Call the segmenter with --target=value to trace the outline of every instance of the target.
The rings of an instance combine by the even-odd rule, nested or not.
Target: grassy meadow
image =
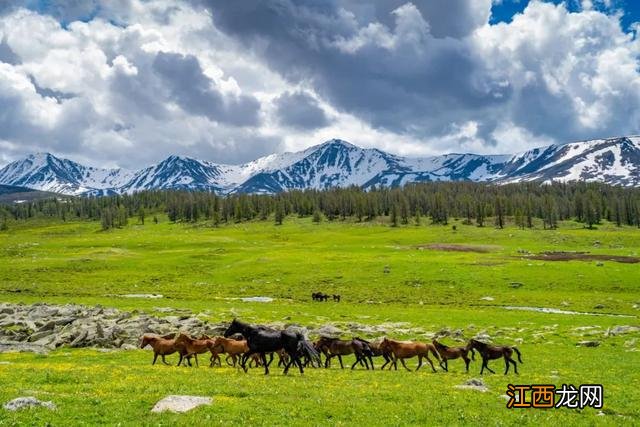
[[[591,231],[574,222],[562,223],[558,230],[476,227],[456,221],[447,226],[409,225],[394,228],[382,223],[326,222],[315,224],[309,219],[288,218],[281,227],[269,222],[234,223],[216,228],[203,224],[174,224],[161,217],[159,223],[135,224],[104,232],[96,222],[54,222],[39,220],[10,224],[10,231],[0,232],[0,302],[102,305],[164,316],[163,307],[188,309],[202,318],[218,322],[236,317],[253,322],[282,322],[316,326],[328,323],[397,326],[396,338],[425,340],[437,331],[461,329],[466,337],[487,332],[496,343],[517,344],[524,356],[519,375],[502,376],[503,361],[491,362],[497,373],[482,376],[490,390],[485,393],[454,388],[479,374],[479,359],[464,373],[462,361],[450,361],[450,373],[429,371],[341,371],[335,362],[330,370],[309,369],[302,378],[297,372],[285,377],[276,368],[268,378],[255,369],[246,374],[229,367],[192,369],[151,365],[150,350],[103,352],[93,349],[59,349],[47,355],[0,353],[0,404],[18,396],[30,395],[57,403],[58,411],[39,409],[13,413],[0,408],[0,425],[51,424],[191,425],[195,424],[314,425],[536,424],[541,423],[630,425],[640,423],[640,393],[634,385],[640,380],[640,333],[612,334],[606,332],[623,325],[639,326],[640,264],[610,261],[606,256],[640,257],[640,229],[604,224]],[[507,410],[504,395],[508,382],[519,384],[604,384],[605,395],[603,411],[593,409]],[[154,402],[171,393],[213,396],[214,404],[183,414],[150,414]],[[605,260],[550,261],[534,255],[563,251],[605,255]],[[310,293],[316,291],[342,295],[342,302],[312,303]],[[589,314],[555,314],[509,309],[505,306],[552,308]],[[240,297],[271,296],[273,303],[243,302]],[[602,342],[595,349],[575,345],[584,339]],[[125,294],[158,294],[159,299],[125,298]]]

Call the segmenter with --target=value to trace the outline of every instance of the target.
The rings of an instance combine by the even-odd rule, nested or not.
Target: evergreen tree
[[[275,224],[278,225],[282,225],[285,214],[284,200],[280,199],[276,202],[275,217]]]
[[[140,222],[143,226],[145,223],[145,211],[143,207],[140,207],[138,211],[138,216],[139,224]]]

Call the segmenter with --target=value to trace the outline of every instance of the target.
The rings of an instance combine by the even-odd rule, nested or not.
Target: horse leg
[[[194,353],[194,355],[196,366],[197,367],[199,368],[198,357],[197,353]]]
[[[485,365],[486,369],[490,371],[491,373],[495,374],[495,370],[494,372],[491,368],[490,369],[488,365],[489,359],[487,359],[485,363]]]
[[[508,359],[505,355],[504,359],[505,363],[505,371],[504,375],[508,375],[507,374],[509,370],[510,364]]]
[[[331,355],[327,355],[326,357],[325,364],[325,368],[329,368],[330,364],[331,357],[332,357]]]
[[[484,358],[483,358],[480,374],[481,375],[482,375],[486,365],[486,362]]]
[[[341,368],[342,369],[344,369],[343,361],[341,355],[338,354],[337,356],[340,362]]]
[[[300,373],[302,375],[304,374],[304,370],[300,359],[296,354],[295,358],[297,366],[299,367]]]
[[[508,358],[507,361],[513,364],[515,374],[518,374],[517,368],[517,364],[515,360],[511,358]]]
[[[466,372],[468,373],[469,369],[470,359],[465,355],[463,359],[464,359],[465,364],[466,368]]]
[[[241,366],[243,369],[245,373],[249,370],[248,369],[246,365],[247,363],[247,361],[254,352],[251,350],[249,350],[249,351],[243,354],[242,357],[241,362]]]
[[[274,356],[273,352],[271,353],[270,354],[270,358],[268,363],[267,364],[268,367],[272,362],[274,358]],[[266,353],[265,355],[265,361],[266,359]]]
[[[419,370],[422,365],[422,357],[423,359],[422,355],[418,355],[418,363],[416,369],[416,373]]]
[[[356,356],[356,360],[353,364],[351,368],[351,370],[354,370],[355,366],[359,363],[362,364],[361,358],[357,355]],[[368,370],[368,367],[367,368]]]
[[[154,356],[153,360],[152,365],[155,365],[158,355],[159,354],[154,352]]]
[[[372,356],[369,355],[368,358],[371,366],[371,370],[375,370],[374,364],[373,361]]]
[[[437,372],[435,369],[434,365],[428,355],[428,354],[424,357],[426,357],[426,359],[431,366],[432,370],[434,373]]]
[[[383,359],[384,357],[385,362],[381,367],[381,368],[379,369],[384,370],[385,366],[391,362],[391,359],[385,354],[383,354]]]
[[[400,359],[400,360],[403,366],[406,370],[410,371],[412,370],[408,368],[405,363],[405,359],[403,358]]]
[[[264,353],[260,353],[260,357],[265,368],[265,375],[268,375],[269,373],[269,363],[267,363],[266,356],[266,354]],[[273,355],[271,355],[271,360],[273,359]]]

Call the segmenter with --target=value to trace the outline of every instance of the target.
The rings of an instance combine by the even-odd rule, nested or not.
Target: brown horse
[[[184,350],[185,355],[181,352],[179,361],[177,366],[180,366],[185,356],[188,357],[193,356],[195,357],[196,366],[199,366],[197,355],[205,353],[211,350],[213,344],[213,340],[209,339],[195,339],[191,337],[184,333],[180,333],[176,339],[176,344],[182,345],[184,347],[185,351]]]
[[[505,371],[505,375],[508,373],[510,364],[513,364],[515,373],[518,374],[516,361],[512,357],[513,351],[517,354],[519,362],[523,364],[520,351],[514,346],[499,346],[487,344],[477,340],[471,339],[467,347],[478,351],[483,359],[480,374],[482,374],[485,368],[491,372],[495,373],[492,369],[488,367],[488,361],[504,357],[506,367]]]
[[[475,354],[474,349],[468,346],[462,347],[450,347],[443,344],[434,339],[432,343],[441,357],[440,365],[444,370],[448,372],[448,360],[452,360],[454,359],[461,358],[465,361],[466,371],[467,373],[469,369],[470,360],[468,356],[469,351],[471,351],[472,359],[475,360]]]
[[[182,353],[180,357],[182,359],[184,351],[185,351],[184,346],[176,342],[174,338],[174,334],[162,336],[155,334],[149,334],[149,333],[142,336],[140,348],[145,348],[148,344],[154,349],[154,356],[152,364],[154,366],[159,355],[161,356],[163,364],[170,365],[165,361],[165,356],[178,352]]]
[[[341,340],[336,338],[320,337],[320,339],[314,343],[315,348],[316,348],[325,355],[326,359],[325,364],[325,368],[330,367],[330,361],[332,358],[337,356],[342,369],[344,369],[342,358],[343,355],[355,354],[356,360],[350,369],[354,369],[357,364],[363,361],[366,369],[374,369],[372,358],[371,359],[372,353],[368,343],[363,340],[355,338],[351,340]]]
[[[236,366],[237,360],[240,356],[249,350],[246,340],[237,340],[218,336],[213,339],[211,347],[211,366],[213,366],[216,359],[220,361],[219,354],[227,354],[226,361],[230,366]],[[233,364],[229,363],[229,359],[233,360]]]
[[[429,352],[431,352],[439,363],[440,358],[435,348],[432,344],[428,343],[408,341],[397,341],[384,338],[379,347],[384,351],[386,351],[392,355],[393,365],[397,371],[397,360],[399,359],[406,370],[412,371],[405,365],[405,359],[418,356],[418,364],[416,370],[419,370],[422,365],[422,360],[424,357],[428,361],[432,368],[433,372],[436,372],[435,368],[429,356]]]

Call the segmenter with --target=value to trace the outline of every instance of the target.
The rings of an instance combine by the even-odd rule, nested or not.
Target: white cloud
[[[353,1],[319,2],[311,6],[297,6],[287,0],[281,0],[286,25],[247,14],[238,3],[200,0],[121,0],[104,3],[86,0],[71,7],[66,2],[54,2],[44,13],[18,8],[0,16],[0,42],[9,62],[0,64],[0,132],[1,162],[35,151],[52,151],[91,163],[139,167],[171,154],[187,154],[221,162],[241,162],[278,150],[298,150],[336,136],[366,147],[375,147],[406,155],[428,155],[451,151],[507,153],[556,142],[640,132],[640,43],[634,34],[621,30],[619,12],[602,13],[620,6],[618,2],[606,0],[583,1],[580,13],[570,13],[565,7],[535,0],[509,23],[489,24],[491,1],[451,0],[445,8],[440,2],[391,0],[377,3]],[[229,9],[243,19],[229,24]],[[300,102],[299,114],[282,115]],[[72,20],[96,14],[86,22]],[[250,3],[257,9],[269,1]],[[315,112],[327,117],[313,120]],[[159,69],[157,57],[166,59]]]

